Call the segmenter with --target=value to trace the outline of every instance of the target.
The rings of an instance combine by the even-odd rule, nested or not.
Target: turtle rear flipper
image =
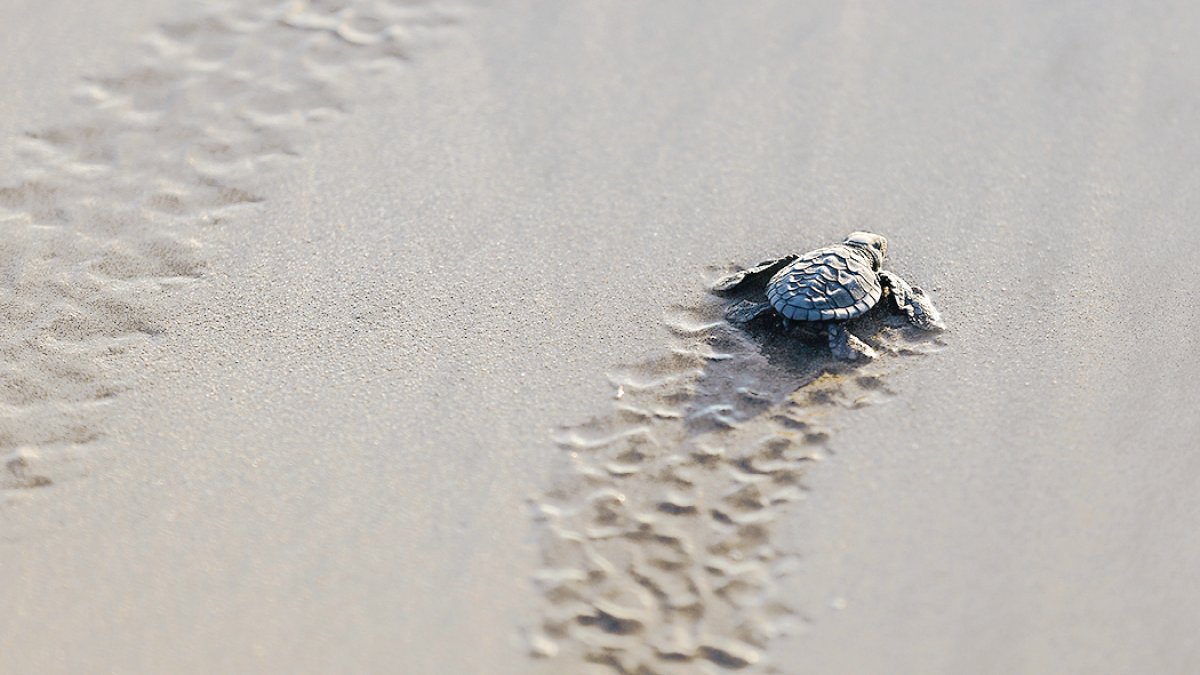
[[[745,324],[750,322],[772,310],[771,305],[767,302],[758,302],[746,299],[733,304],[726,310],[725,317],[730,323]]]
[[[877,358],[878,354],[874,349],[852,334],[840,323],[829,323],[826,327],[829,346],[835,358],[848,361],[865,360],[869,361]]]
[[[734,291],[746,283],[753,282],[764,282],[780,269],[797,259],[798,255],[790,255],[779,258],[764,261],[753,267],[733,273],[722,278],[712,285],[711,290],[718,293],[724,293]]]

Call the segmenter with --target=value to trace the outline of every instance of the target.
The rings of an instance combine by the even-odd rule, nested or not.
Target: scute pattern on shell
[[[882,294],[882,287],[878,276],[865,255],[846,245],[835,245],[807,253],[774,275],[768,284],[767,297],[772,307],[787,319],[803,321],[841,321],[856,317],[864,313],[878,302]]]

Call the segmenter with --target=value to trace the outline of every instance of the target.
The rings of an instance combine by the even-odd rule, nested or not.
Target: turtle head
[[[852,233],[844,240],[844,244],[858,248],[867,253],[872,260],[874,270],[880,270],[887,252],[887,240],[882,236],[874,233],[858,231]]]

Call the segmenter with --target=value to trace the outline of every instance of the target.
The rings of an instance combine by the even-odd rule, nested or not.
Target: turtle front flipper
[[[863,360],[874,360],[877,356],[876,351],[871,347],[852,334],[840,323],[828,323],[826,329],[829,346],[835,358],[848,361]]]
[[[767,302],[758,302],[746,299],[733,304],[725,311],[725,319],[731,323],[745,324],[772,310],[771,305]]]
[[[799,256],[789,255],[780,258],[764,261],[753,267],[739,271],[723,277],[711,286],[711,290],[718,293],[732,292],[745,283],[759,281],[764,282],[780,269],[795,260]]]
[[[915,326],[924,330],[944,330],[945,326],[939,312],[926,292],[919,287],[911,286],[899,276],[891,272],[881,271],[879,275],[881,281],[884,286],[890,289],[892,298],[899,309],[904,312],[910,322]]]

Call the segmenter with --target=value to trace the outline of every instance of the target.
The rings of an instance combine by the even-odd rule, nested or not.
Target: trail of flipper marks
[[[394,73],[414,51],[428,47],[460,19],[461,8],[436,0],[255,1],[214,0],[198,3],[191,16],[162,25],[149,36],[132,66],[117,75],[87,79],[78,90],[71,124],[29,133],[18,143],[16,163],[0,179],[0,492],[47,486],[71,470],[89,444],[103,432],[103,410],[126,385],[119,356],[168,328],[156,307],[158,296],[203,277],[210,257],[205,231],[225,218],[263,207],[257,190],[278,166],[298,158],[305,143],[345,112],[363,78]]]
[[[930,352],[930,341],[910,341],[906,330],[876,311],[866,319],[885,358],[862,367],[832,363],[822,340],[807,341],[772,330],[748,334],[719,319],[721,307],[714,303],[681,313],[667,323],[675,342],[668,355],[614,376],[615,400],[613,412],[564,431],[558,441],[571,457],[572,475],[534,507],[544,565],[534,579],[545,600],[541,624],[529,632],[529,647],[534,656],[559,659],[565,672],[615,672],[641,675],[733,671],[766,673],[795,672],[771,663],[767,649],[772,640],[803,626],[803,613],[780,596],[780,582],[797,567],[796,552],[777,540],[778,524],[791,505],[805,498],[805,473],[830,452],[830,412],[869,405],[891,396],[882,375],[895,365],[892,355]]]

